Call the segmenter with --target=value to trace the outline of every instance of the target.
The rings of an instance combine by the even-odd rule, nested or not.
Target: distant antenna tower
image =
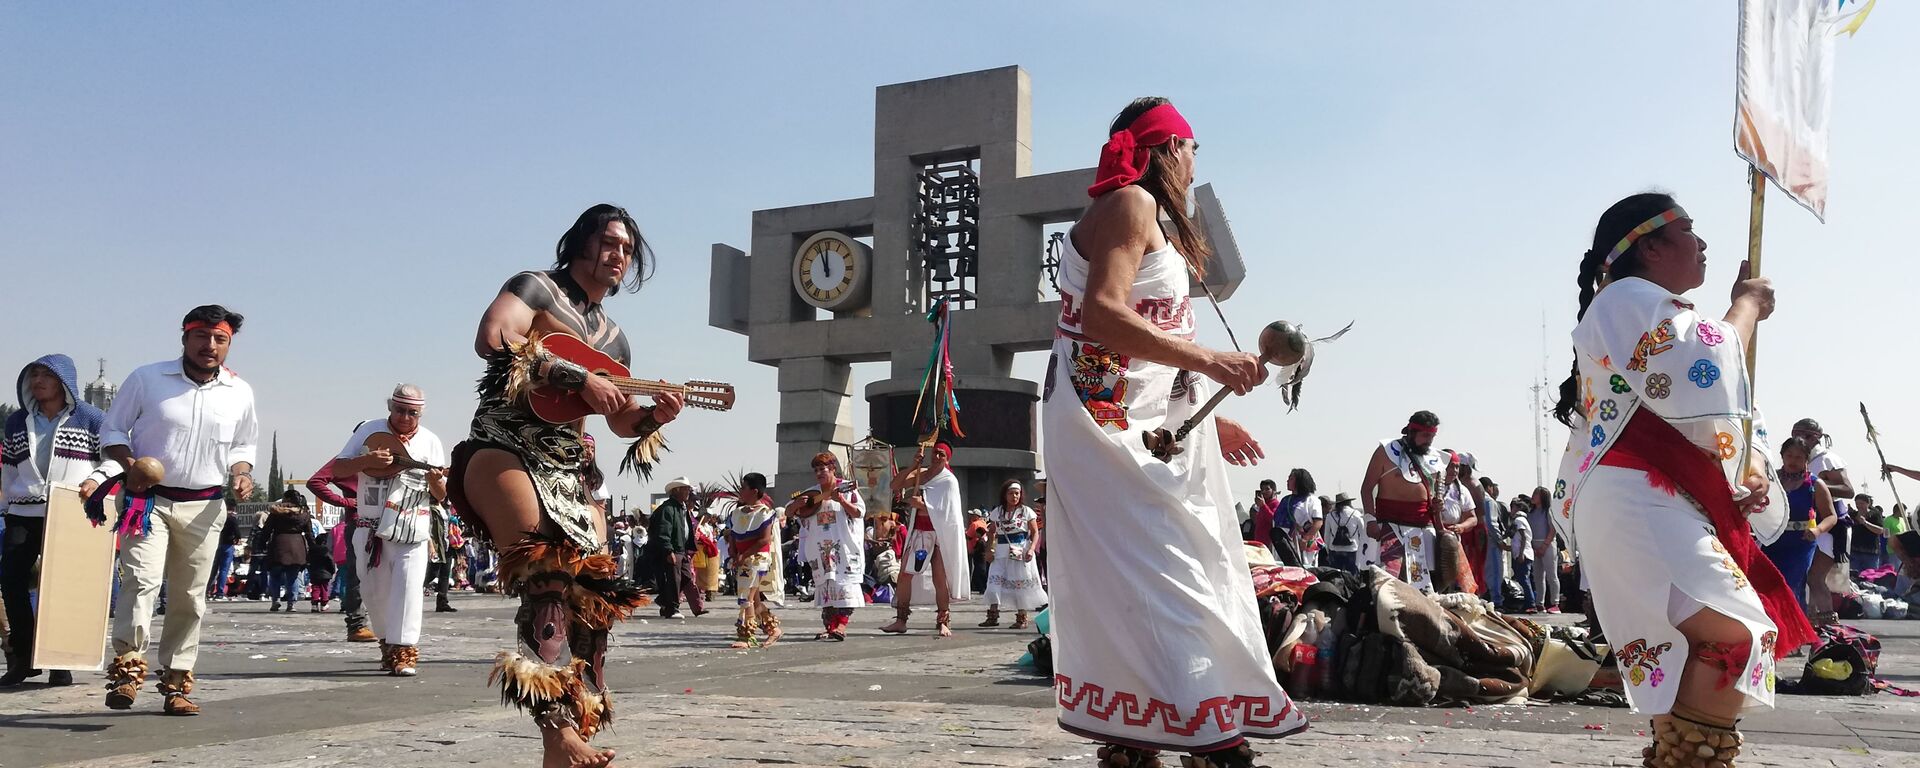
[[[1548,389],[1546,373],[1547,353],[1547,341],[1545,312],[1543,308],[1541,315],[1541,331],[1542,353],[1539,374],[1531,388],[1534,425],[1536,476],[1536,487],[1545,487],[1546,427],[1544,416],[1545,407],[1544,392]]]

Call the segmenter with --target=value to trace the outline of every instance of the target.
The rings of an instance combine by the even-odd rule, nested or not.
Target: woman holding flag
[[[1771,283],[1763,278],[1736,280],[1730,307],[1721,319],[1710,318],[1682,295],[1704,283],[1706,243],[1694,233],[1692,219],[1669,195],[1645,192],[1618,201],[1601,216],[1579,271],[1581,319],[1574,331],[1574,374],[1562,385],[1555,415],[1574,430],[1553,495],[1551,519],[1582,555],[1601,624],[1617,655],[1630,705],[1652,716],[1653,744],[1642,753],[1650,765],[1696,768],[1731,765],[1742,744],[1736,725],[1743,709],[1773,705],[1776,660],[1812,639],[1813,633],[1786,582],[1755,541],[1748,514],[1780,515],[1763,427],[1753,406],[1743,349],[1775,306]],[[1746,452],[1739,444],[1744,419],[1752,419],[1755,444]]]

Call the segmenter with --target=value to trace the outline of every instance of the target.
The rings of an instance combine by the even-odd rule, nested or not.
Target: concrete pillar
[[[836,444],[851,444],[855,439],[849,392],[851,365],[843,361],[825,357],[783,359],[779,367],[780,421],[775,429],[778,448],[778,470],[774,485],[783,494],[812,485],[810,458]]]

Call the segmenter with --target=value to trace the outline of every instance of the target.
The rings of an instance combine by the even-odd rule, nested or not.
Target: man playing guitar
[[[601,301],[625,283],[637,292],[651,268],[652,255],[634,219],[623,209],[603,203],[586,210],[560,239],[552,271],[518,273],[504,285],[480,321],[474,350],[489,363],[469,438],[454,449],[450,489],[456,507],[477,535],[500,552],[499,571],[504,590],[523,599],[516,618],[520,648],[500,654],[491,677],[501,680],[503,697],[532,714],[542,733],[545,766],[572,768],[611,765],[613,751],[596,751],[585,741],[604,726],[612,711],[601,673],[610,624],[646,601],[637,590],[617,578],[617,562],[602,550],[607,531],[579,474],[585,421],[554,425],[532,414],[525,399],[534,388],[549,387],[576,393],[621,437],[636,438],[626,461],[646,473],[664,445],[658,430],[679,415],[684,399],[678,394],[656,395],[649,407],[581,366],[545,352],[538,339],[548,333],[570,333],[625,366],[632,361],[626,336],[607,316]],[[585,663],[582,672],[572,666],[577,652]]]

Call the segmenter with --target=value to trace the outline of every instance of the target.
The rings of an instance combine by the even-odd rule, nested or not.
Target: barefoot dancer
[[[1782,500],[1771,491],[1769,457],[1743,360],[1743,347],[1774,308],[1773,289],[1766,279],[1737,280],[1725,317],[1712,320],[1682,295],[1705,282],[1705,243],[1693,233],[1693,222],[1668,194],[1645,193],[1624,198],[1601,215],[1579,273],[1581,319],[1574,331],[1575,371],[1561,387],[1555,415],[1574,430],[1554,492],[1550,517],[1580,553],[1603,630],[1615,647],[1631,707],[1652,717],[1653,744],[1643,752],[1648,764],[1689,768],[1731,765],[1741,749],[1737,721],[1742,709],[1773,704],[1776,661],[1814,635],[1784,579],[1755,542],[1746,515]],[[1752,462],[1742,467],[1740,442],[1743,417],[1754,417]]]
[[[606,315],[602,302],[625,282],[637,292],[651,264],[650,252],[634,220],[622,209],[604,203],[586,210],[559,240],[554,270],[520,273],[508,281],[482,317],[475,350],[489,362],[470,436],[454,450],[450,489],[456,506],[477,535],[500,552],[499,573],[505,592],[523,599],[516,619],[519,648],[500,654],[490,678],[501,681],[503,699],[531,713],[542,733],[545,767],[609,766],[613,751],[596,751],[585,741],[610,720],[612,709],[602,672],[609,628],[646,601],[637,588],[617,578],[617,561],[604,551],[605,526],[580,479],[584,421],[554,426],[533,415],[524,401],[526,391],[543,384],[579,393],[617,436],[637,439],[625,462],[646,475],[664,444],[658,430],[677,416],[683,401],[678,395],[659,395],[649,408],[580,366],[548,355],[538,340],[540,333],[568,332],[623,364],[631,360],[626,336]]]
[[[892,486],[896,488],[915,487],[921,492],[907,495],[905,502],[914,515],[905,546],[895,599],[896,619],[879,629],[887,634],[905,634],[917,591],[921,604],[932,602],[936,608],[936,630],[941,637],[950,637],[950,603],[970,600],[971,574],[966,549],[965,521],[959,483],[950,467],[951,447],[943,442],[935,445],[930,456],[923,451],[917,452],[912,466]]]
[[[1065,730],[1098,741],[1102,767],[1160,767],[1159,749],[1192,753],[1188,766],[1252,766],[1248,737],[1274,738],[1302,730],[1308,723],[1277,682],[1265,644],[1226,474],[1226,463],[1251,464],[1260,451],[1245,429],[1226,419],[1205,420],[1188,436],[1184,451],[1163,464],[1145,449],[1141,431],[1180,425],[1211,395],[1208,379],[1243,393],[1263,382],[1267,372],[1254,354],[1216,351],[1198,345],[1187,291],[1209,252],[1186,206],[1196,147],[1191,129],[1165,99],[1138,99],[1114,121],[1091,194],[1095,199],[1068,236],[1059,274],[1062,308],[1043,395],[1042,425],[1051,497],[1046,544],[1058,555],[1049,574],[1059,723]],[[1158,220],[1171,216],[1175,231],[1163,234]]]

